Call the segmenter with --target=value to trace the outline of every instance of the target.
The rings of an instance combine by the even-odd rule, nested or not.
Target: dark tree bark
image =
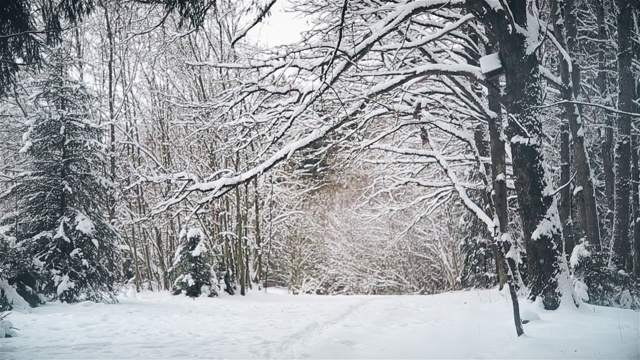
[[[496,160],[497,155],[500,151],[500,142],[502,145],[502,169],[504,169],[504,144],[499,137],[499,119],[500,109],[498,83],[495,81],[490,81],[495,88],[489,89],[489,108],[496,114],[495,118],[488,119],[490,134],[490,140],[488,144],[484,139],[484,135],[486,131],[483,126],[479,126],[475,129],[474,136],[474,140],[480,156],[491,158],[491,167],[486,168],[488,178],[492,179],[486,188],[483,198],[485,212],[493,219],[496,224],[501,223],[498,217],[499,208],[496,199],[497,194],[496,183],[498,181],[504,182],[505,173],[496,170],[496,166],[500,166],[500,160]],[[498,229],[494,229],[493,240],[488,245],[494,257],[499,283],[499,290],[503,290],[504,286],[508,282],[508,278],[504,255],[500,246],[501,236],[501,232],[495,230],[502,230],[500,225]],[[503,176],[499,176],[498,174],[503,174]]]
[[[236,260],[237,264],[236,266],[237,270],[236,277],[238,279],[240,286],[240,295],[246,295],[245,272],[245,261],[243,242],[243,230],[242,221],[243,215],[241,211],[241,205],[240,188],[236,187],[235,191],[236,197]]]
[[[633,233],[633,274],[637,279],[640,275],[640,199],[640,174],[639,163],[640,159],[638,155],[638,145],[640,141],[640,136],[637,134],[633,134],[632,137],[632,185],[632,205],[633,213],[632,217]]]
[[[631,154],[631,116],[618,112],[616,124],[618,135],[615,150],[615,207],[614,230],[613,259],[618,268],[630,273],[632,269],[632,256],[630,245],[629,229],[631,184],[630,180]],[[633,107],[634,80],[632,72],[632,47],[631,38],[632,10],[629,0],[617,0],[618,10],[617,20],[618,38],[618,81],[619,85],[618,100],[618,109],[624,112],[633,112]]]
[[[485,212],[495,220],[508,218],[500,218],[498,213],[500,210],[497,202],[503,198],[496,199],[498,190],[496,184],[499,180],[504,186],[506,173],[496,170],[496,165],[504,170],[504,143],[499,137],[499,116],[501,107],[499,96],[499,83],[496,81],[491,81],[492,86],[489,90],[489,108],[496,114],[495,118],[488,119],[490,134],[490,139],[489,143],[483,140],[487,130],[482,126],[478,126],[474,132],[474,140],[480,156],[485,157],[491,157],[491,167],[486,169],[488,178],[492,179],[491,186],[487,186],[486,190],[483,197]],[[494,229],[493,240],[488,245],[494,257],[499,284],[499,290],[503,290],[504,285],[508,283],[508,274],[505,262],[505,258],[500,244],[501,240],[501,231],[494,231],[503,229],[501,225],[498,229]],[[502,162],[498,159],[500,151],[502,152]],[[500,220],[497,223],[503,224]]]
[[[224,291],[226,291],[229,295],[233,295],[235,294],[231,280],[230,270],[227,269],[225,272],[224,277],[225,288]]]
[[[109,14],[107,7],[103,5],[104,14],[105,18],[106,32],[108,43],[107,80],[108,109],[109,125],[109,161],[110,165],[109,170],[109,178],[112,183],[116,183],[116,157],[115,118],[115,98],[114,90],[115,86],[114,71],[114,56],[115,48],[114,35]],[[111,222],[115,220],[115,209],[116,207],[115,194],[110,192],[107,199],[107,205],[109,220]]]
[[[515,327],[518,337],[524,334],[515,283],[515,275],[518,270],[515,260],[511,257],[507,257],[503,254],[509,254],[511,248],[510,237],[502,237],[508,233],[508,208],[506,174],[506,167],[505,144],[500,135],[501,121],[501,112],[499,82],[494,80],[490,82],[488,89],[488,108],[493,112],[492,117],[488,119],[490,140],[491,170],[493,182],[493,200],[495,213],[499,226],[497,234],[497,240],[492,245],[499,271],[501,284],[505,280],[509,288],[512,303]],[[487,46],[487,53],[494,51],[493,47]]]
[[[607,218],[609,222],[609,230],[612,234],[615,206],[615,185],[613,163],[613,118],[609,113],[604,113],[605,118],[604,139],[602,146],[602,156],[605,185],[605,193],[607,200]],[[605,99],[609,97],[608,82],[606,54],[607,53],[606,44],[607,34],[606,29],[604,0],[599,0],[596,4],[599,46],[598,51],[598,72],[597,83],[601,98]],[[603,105],[612,106],[611,102]]]
[[[529,284],[532,298],[540,296],[546,309],[557,309],[560,302],[557,277],[561,232],[557,209],[550,186],[547,182],[542,151],[542,126],[538,114],[537,106],[541,105],[542,94],[536,45],[526,34],[530,33],[527,18],[527,10],[531,4],[525,0],[508,0],[509,12],[504,9],[494,9],[482,4],[473,7],[479,18],[485,21],[498,40],[500,54],[506,77],[505,97],[504,101],[508,114],[508,124],[506,132],[511,144],[515,184],[527,253],[527,267]],[[520,31],[514,30],[515,26],[524,30]]]
[[[575,245],[575,240],[573,234],[573,226],[571,212],[572,195],[569,182],[571,181],[570,166],[570,145],[568,124],[564,122],[560,126],[561,146],[560,152],[561,164],[561,180],[560,180],[562,188],[560,192],[559,213],[560,220],[562,224],[563,233],[564,249],[565,254],[571,254]]]
[[[255,238],[256,244],[253,256],[255,260],[255,277],[251,280],[257,284],[261,284],[262,282],[263,263],[262,256],[262,236],[260,224],[260,199],[258,189],[258,179],[256,178],[254,182],[254,198],[255,220]]]
[[[640,279],[640,135],[637,129],[640,128],[640,121],[638,118],[634,118],[634,128],[635,130],[632,136],[632,157],[633,169],[632,173],[633,203],[633,214],[632,218],[633,230],[633,265],[634,275],[636,279]],[[637,101],[640,94],[640,85],[636,80],[636,87],[634,97]],[[640,113],[640,105],[637,104],[633,107],[636,113]],[[636,50],[636,56],[640,57],[637,52]],[[636,29],[638,25],[636,22]]]
[[[551,12],[555,36],[561,47],[566,47],[572,59],[567,59],[560,55],[560,68],[563,85],[561,91],[563,99],[567,101],[564,105],[564,116],[568,121],[569,127],[571,132],[577,184],[579,190],[575,195],[583,235],[596,251],[600,251],[600,235],[595,192],[591,176],[591,169],[585,144],[583,124],[580,109],[572,101],[579,98],[580,82],[580,74],[577,62],[573,59],[577,52],[577,33],[574,0],[564,0],[564,10],[559,0],[553,0]],[[565,250],[570,254],[573,248],[573,239],[565,239]],[[566,212],[563,195],[561,210]],[[562,25],[566,26],[566,37]],[[567,227],[563,223],[563,230]],[[565,237],[570,236],[566,232]]]

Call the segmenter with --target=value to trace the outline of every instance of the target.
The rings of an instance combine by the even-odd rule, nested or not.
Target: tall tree
[[[520,216],[523,226],[523,234],[526,244],[528,276],[532,297],[542,297],[545,308],[556,309],[559,305],[558,272],[559,250],[561,242],[561,225],[559,221],[557,206],[551,186],[542,149],[542,125],[539,113],[539,107],[542,101],[542,89],[540,83],[539,61],[537,52],[541,39],[541,34],[539,24],[529,19],[539,17],[535,2],[526,0],[510,0],[495,9],[485,3],[475,6],[476,15],[485,21],[498,40],[500,55],[505,71],[506,84],[505,91],[505,103],[508,115],[506,132],[510,142],[513,159],[513,169]]]
[[[605,119],[604,137],[601,154],[604,177],[607,208],[606,218],[608,221],[608,232],[611,237],[613,230],[615,207],[615,184],[613,148],[614,130],[614,115],[605,113],[604,115]],[[595,5],[598,45],[598,69],[596,79],[596,84],[600,97],[607,102],[603,105],[613,106],[611,92],[609,84],[610,80],[608,55],[607,42],[607,24],[606,17],[607,13],[604,0],[595,1]]]
[[[29,64],[38,59],[38,42],[31,34],[34,30],[31,18],[31,13],[30,2],[26,0],[17,0],[15,1],[5,2],[0,8],[0,28],[3,34],[0,38],[0,96],[6,94],[9,87],[15,82],[15,74],[22,65]]]
[[[408,106],[429,116],[429,126],[453,135],[468,147],[479,167],[484,165],[463,121],[485,121],[489,111],[466,82],[486,80],[477,67],[467,63],[464,47],[475,49],[477,45],[458,30],[475,19],[495,34],[506,74],[507,137],[511,144],[516,190],[527,250],[529,279],[533,297],[541,296],[546,307],[552,310],[559,305],[557,278],[561,232],[553,190],[542,147],[544,138],[539,110],[543,97],[539,67],[538,49],[544,38],[540,23],[535,1],[475,2],[434,0],[421,2],[402,1],[381,5],[345,2],[329,5],[322,1],[304,2],[305,11],[325,11],[336,16],[334,21],[318,25],[326,33],[335,36],[335,40],[327,37],[321,45],[312,36],[305,40],[310,44],[291,51],[277,53],[273,58],[247,61],[243,64],[220,64],[205,62],[190,62],[198,66],[213,66],[221,70],[244,69],[255,72],[256,81],[225,92],[216,102],[220,108],[235,108],[249,98],[261,98],[258,106],[248,110],[245,116],[256,120],[249,132],[268,128],[269,137],[259,154],[256,166],[184,187],[176,196],[162,205],[168,207],[184,199],[191,193],[206,193],[207,200],[223,196],[236,186],[246,183],[288,158],[291,153],[307,148],[338,129],[359,129],[367,126],[375,119],[402,115],[406,119]],[[463,204],[491,229],[495,227],[493,221],[468,195],[469,190],[450,163],[449,150],[438,146],[430,150],[388,146],[381,140],[399,133],[396,127],[387,122],[388,127],[363,147],[402,155],[421,156],[438,165],[446,179],[442,184],[428,184],[459,196]],[[437,110],[422,111],[423,105],[432,103]],[[331,102],[337,105],[329,110],[317,111]],[[444,49],[443,41],[460,45]],[[284,64],[288,64],[287,76],[280,76]],[[473,11],[469,15],[460,11],[466,5]],[[335,41],[335,48],[325,47],[326,41]],[[455,118],[459,110],[465,120]],[[353,20],[352,28],[344,25]]]
[[[21,66],[27,64],[37,64],[42,60],[40,52],[42,41],[35,36],[43,33],[47,45],[53,45],[60,42],[64,24],[76,24],[82,21],[85,17],[93,12],[98,1],[94,0],[46,0],[37,3],[33,0],[11,0],[0,6],[0,28],[2,32],[0,39],[0,95],[5,95],[9,86],[15,83],[15,75]],[[179,26],[188,25],[199,27],[203,22],[207,13],[215,4],[217,0],[137,0],[145,4],[159,4],[164,7],[166,14],[162,21],[166,20],[171,13],[177,13],[179,17]]]
[[[74,62],[62,46],[48,52],[48,60],[41,78],[37,79],[33,85],[34,95],[22,152],[27,156],[26,171],[14,180],[16,185],[10,190],[10,199],[18,199],[15,234],[18,240],[27,243],[33,256],[39,260],[41,277],[39,288],[49,298],[70,302],[86,299],[104,301],[114,301],[116,274],[114,268],[118,254],[116,243],[119,234],[103,219],[102,202],[107,194],[110,183],[99,176],[99,171],[104,164],[104,150],[100,142],[101,131],[95,120],[96,113],[92,111],[94,101],[83,84],[71,79],[69,73]]]
[[[618,131],[614,157],[615,167],[615,211],[612,255],[615,263],[618,268],[631,273],[633,265],[632,255],[630,243],[631,239],[629,235],[630,223],[631,163],[631,117],[628,113],[633,112],[634,77],[632,71],[633,50],[631,38],[633,9],[632,2],[624,0],[617,0],[618,55],[617,59],[618,67],[618,107],[622,112],[617,114],[616,125]]]
[[[35,5],[33,0],[13,0],[0,6],[0,26],[3,34],[0,38],[0,95],[4,95],[15,81],[15,75],[21,66],[28,65],[36,65],[42,60],[41,54],[42,37],[46,44],[51,45],[59,43],[61,39],[62,24],[67,23],[75,24],[91,12],[94,6],[93,0],[47,0]],[[45,35],[39,38],[40,34]]]
[[[581,86],[580,71],[578,64],[574,57],[578,55],[577,13],[577,8],[574,0],[561,1],[557,0],[552,2],[551,15],[557,45],[561,54],[560,59],[560,66],[562,85],[561,91],[564,101],[564,116],[568,122],[573,144],[573,155],[577,176],[577,186],[574,196],[577,200],[580,223],[583,235],[596,251],[600,251],[600,239],[599,222],[595,194],[591,172],[591,167],[585,142],[585,131],[582,118],[582,110],[572,101],[581,99],[580,90]],[[570,254],[573,249],[573,245],[570,240],[565,250]],[[566,239],[572,235],[564,234]]]

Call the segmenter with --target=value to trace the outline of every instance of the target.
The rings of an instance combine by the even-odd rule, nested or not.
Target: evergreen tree
[[[207,260],[207,249],[204,243],[204,237],[201,231],[196,228],[191,228],[185,236],[184,231],[181,235],[182,242],[176,251],[176,255],[172,272],[177,276],[173,286],[173,294],[176,295],[183,293],[188,296],[193,297],[198,297],[204,292],[209,296],[217,296],[217,278]]]
[[[0,311],[13,310],[15,298],[8,296],[8,292],[17,293],[18,299],[21,303],[27,302],[29,306],[34,307],[43,303],[37,292],[36,280],[38,279],[38,269],[33,260],[29,255],[24,247],[20,243],[16,243],[16,238],[7,234],[10,229],[9,225],[0,227]]]
[[[0,27],[2,31],[0,38],[0,89],[0,96],[6,95],[7,91],[16,81],[16,74],[20,68],[21,62],[16,61],[17,56],[27,63],[38,63],[43,60],[42,51],[42,42],[32,35],[36,32],[43,32],[47,45],[60,43],[65,23],[76,24],[82,21],[88,15],[92,13],[98,4],[95,0],[60,0],[54,1],[13,0],[0,2]],[[201,26],[207,13],[215,3],[208,0],[136,0],[141,3],[163,5],[167,14],[163,19],[167,20],[169,14],[176,12],[180,15],[179,25],[183,26],[188,24],[197,27]],[[42,23],[42,28],[35,27],[38,22]],[[39,11],[33,11],[35,7]]]
[[[49,52],[48,61],[39,79],[34,82],[32,110],[28,117],[28,129],[24,136],[25,146],[19,151],[26,155],[26,171],[15,179],[16,184],[9,192],[18,202],[16,217],[16,237],[23,242],[42,267],[39,291],[49,298],[69,302],[86,300],[114,302],[114,287],[115,277],[112,268],[118,254],[116,243],[119,235],[105,220],[101,211],[110,184],[97,175],[105,159],[103,146],[100,142],[101,130],[94,120],[94,115],[91,110],[93,100],[82,83],[72,80],[69,74],[74,60],[60,47]]]
[[[588,245],[582,244],[576,246],[571,256],[570,263],[573,270],[573,274],[574,288],[584,302],[595,305],[616,307],[623,308],[640,309],[640,288],[637,280],[632,275],[620,270],[616,269],[615,264],[608,264],[609,253],[601,251],[592,251]]]

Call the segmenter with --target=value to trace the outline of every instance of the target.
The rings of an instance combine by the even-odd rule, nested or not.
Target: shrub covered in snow
[[[485,289],[490,288],[496,285],[498,281],[498,276],[496,273],[496,267],[494,263],[494,255],[490,247],[486,245],[486,240],[479,236],[474,238],[464,238],[459,246],[459,250],[462,256],[462,267],[460,277],[460,285],[464,288],[476,288]]]
[[[11,337],[16,337],[17,335],[16,328],[14,328],[12,322],[8,320],[6,320],[6,317],[10,314],[7,312],[1,312],[0,315],[0,338]]]
[[[176,251],[174,263],[170,272],[176,277],[173,286],[173,294],[176,295],[183,293],[188,296],[193,297],[198,297],[202,295],[211,296],[218,296],[218,282],[214,271],[209,262],[208,251],[204,242],[204,235],[200,229],[192,228],[186,233],[181,233],[181,243]]]
[[[590,304],[623,308],[640,309],[640,291],[637,281],[633,279],[632,275],[619,271],[608,265],[608,254],[604,252],[589,252],[582,244],[575,247],[570,259],[570,264],[574,273],[574,288],[577,295],[585,302]]]
[[[32,306],[36,306],[44,303],[43,299],[30,289],[33,295],[25,297],[34,302],[35,305],[29,302],[22,296],[18,292],[18,290],[15,285],[11,285],[7,280],[0,279],[0,311],[16,310],[25,311],[29,311]]]
[[[16,238],[11,235],[11,228],[8,226],[0,226],[0,311],[12,310],[15,306],[19,308],[25,308],[37,306],[43,302],[41,298],[36,291],[37,267],[28,254],[28,252],[22,245],[16,243]]]

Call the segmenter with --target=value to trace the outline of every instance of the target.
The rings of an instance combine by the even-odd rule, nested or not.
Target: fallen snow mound
[[[499,294],[498,290],[485,290],[417,296],[296,296],[279,293],[250,292],[247,297],[223,295],[219,298],[191,298],[160,293],[142,292],[134,296],[122,297],[119,304],[101,304],[85,302],[73,305],[55,303],[34,309],[32,313],[12,313],[12,321],[20,330],[20,337],[0,339],[0,359],[100,359],[287,358],[463,358],[610,359],[640,359],[640,313],[634,311],[585,305],[578,309],[564,308],[554,312],[545,311],[537,304],[521,301],[523,318],[531,321],[524,325],[525,336],[517,339],[512,321],[510,301]]]

